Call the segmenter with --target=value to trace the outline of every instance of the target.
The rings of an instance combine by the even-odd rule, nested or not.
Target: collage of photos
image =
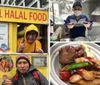
[[[0,0],[0,85],[100,85],[100,28],[100,1],[98,0]]]

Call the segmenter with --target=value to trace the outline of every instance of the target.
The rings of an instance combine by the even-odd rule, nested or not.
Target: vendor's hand
[[[40,47],[40,49],[35,50],[36,53],[43,53],[43,51]]]
[[[89,28],[91,23],[89,22],[83,22],[83,25],[87,28]]]
[[[67,26],[70,30],[71,29],[73,28],[75,24],[73,23],[68,23]]]
[[[25,49],[24,38],[22,38],[22,39],[19,46],[17,51],[19,52],[23,51],[24,47]]]
[[[12,85],[12,83],[11,78],[6,75],[3,76],[4,81],[4,85]]]

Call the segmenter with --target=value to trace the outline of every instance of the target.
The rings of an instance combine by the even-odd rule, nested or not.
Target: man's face
[[[36,40],[37,36],[34,32],[31,31],[27,33],[26,38],[28,43],[31,44]]]
[[[73,9],[73,11],[79,10],[77,11],[82,11],[82,8],[80,6],[75,6]]]
[[[27,72],[29,68],[29,63],[24,59],[20,59],[17,64],[17,69],[18,69],[21,74],[22,72],[22,74]]]

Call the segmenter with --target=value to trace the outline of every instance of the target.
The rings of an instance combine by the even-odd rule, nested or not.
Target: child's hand
[[[43,53],[43,51],[40,47],[40,49],[38,49],[34,52],[39,53]]]
[[[24,47],[25,49],[24,38],[22,38],[22,39],[19,46],[17,51],[19,52],[23,51]]]

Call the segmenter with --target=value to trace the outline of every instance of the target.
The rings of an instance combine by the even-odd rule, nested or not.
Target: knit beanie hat
[[[25,59],[28,63],[30,67],[31,65],[31,64],[29,60],[29,57],[26,55],[18,55],[16,58],[16,67],[17,65],[17,64],[20,59]]]

